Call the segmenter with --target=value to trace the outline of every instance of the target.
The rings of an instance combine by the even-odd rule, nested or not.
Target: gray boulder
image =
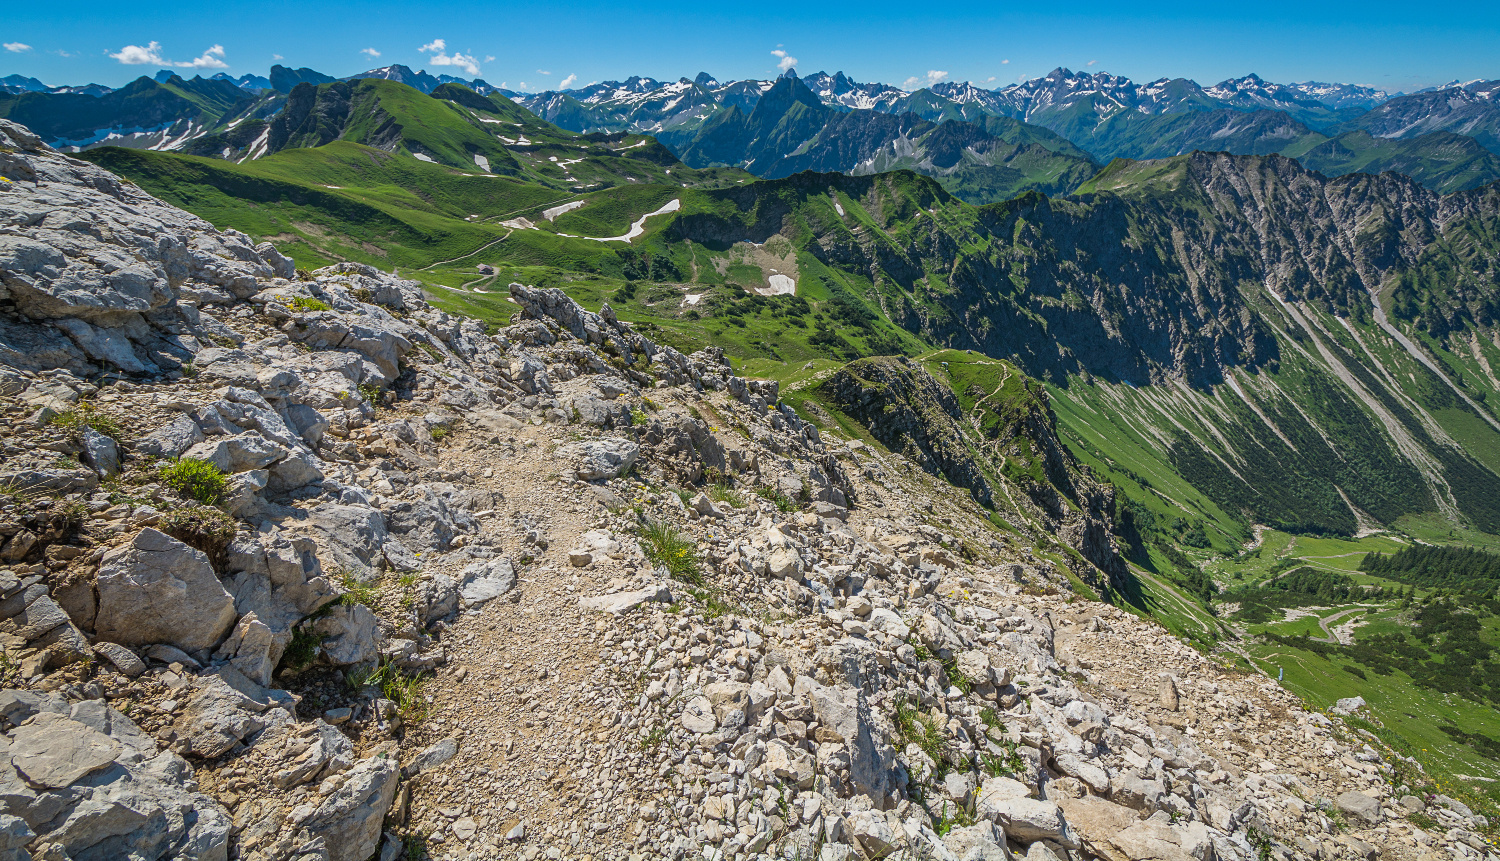
[[[873,798],[883,798],[894,789],[895,752],[877,729],[864,691],[857,688],[839,688],[818,686],[807,692],[821,728],[844,743],[848,754],[850,780],[856,790]]]
[[[579,603],[581,609],[621,615],[648,602],[657,601],[664,603],[672,603],[673,597],[669,587],[664,583],[639,590],[580,598]]]
[[[83,452],[86,461],[103,479],[120,472],[120,457],[118,447],[114,440],[90,428],[85,428],[82,436]]]
[[[276,772],[272,779],[277,787],[284,789],[307,783],[321,780],[349,769],[353,764],[355,756],[352,742],[339,730],[320,719],[310,724],[289,725],[284,732],[283,761],[289,763],[288,767]]]
[[[377,756],[359,762],[344,775],[344,780],[337,790],[323,800],[312,815],[303,825],[303,830],[309,837],[323,840],[330,861],[366,861],[378,849],[382,824],[395,796],[400,770],[395,759]]]
[[[626,473],[632,468],[639,456],[640,448],[635,442],[621,438],[608,438],[585,441],[564,446],[557,451],[559,455],[570,462],[579,478],[588,481],[615,478]]]
[[[1378,824],[1382,818],[1381,807],[1378,800],[1359,791],[1351,790],[1339,795],[1335,800],[1335,805],[1341,812],[1365,826],[1372,827]]]
[[[378,620],[370,609],[360,604],[337,606],[313,623],[313,632],[320,637],[322,654],[334,666],[353,666],[373,663],[379,656],[379,641]]]
[[[129,544],[109,552],[102,558],[96,584],[98,599],[96,634],[100,639],[129,646],[167,643],[191,652],[209,651],[221,641],[237,618],[233,599],[216,577],[205,554],[154,529],[146,527]]]
[[[497,558],[475,562],[464,568],[459,575],[459,593],[463,600],[471,605],[479,605],[509,592],[516,585],[516,577],[513,565],[508,557]]]

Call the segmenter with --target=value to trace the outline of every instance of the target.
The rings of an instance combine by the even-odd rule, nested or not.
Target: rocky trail
[[[687,356],[555,291],[510,284],[517,315],[497,331],[428,306],[419,284],[352,263],[301,273],[280,252],[171,208],[101,170],[51,151],[21,126],[0,127],[0,407],[0,859],[327,861],[419,859],[757,859],[1004,861],[1486,858],[1488,822],[1452,799],[1426,793],[1419,769],[1338,719],[1307,710],[1271,681],[1217,664],[1147,620],[1073,594],[1069,576],[1100,577],[1076,546],[1064,571],[1035,542],[1040,517],[1000,518],[908,454],[826,434],[781,403],[776,383],[739,378],[716,349]],[[1086,541],[1081,523],[1050,540]]]

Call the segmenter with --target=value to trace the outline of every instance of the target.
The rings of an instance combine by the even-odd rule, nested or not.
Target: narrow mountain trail
[[[462,619],[450,649],[450,671],[438,677],[426,693],[434,703],[430,718],[411,729],[415,749],[454,735],[459,739],[459,755],[447,773],[468,775],[463,783],[444,778],[416,785],[412,800],[413,818],[480,819],[483,831],[504,835],[521,822],[528,831],[540,829],[553,842],[567,841],[587,827],[593,840],[623,843],[623,814],[617,823],[612,812],[619,799],[614,793],[576,792],[583,762],[612,761],[630,748],[619,736],[618,707],[600,701],[596,670],[608,663],[598,633],[609,623],[586,617],[578,602],[579,593],[603,586],[624,572],[614,565],[572,568],[566,551],[607,514],[588,487],[559,479],[564,464],[550,452],[558,432],[551,426],[514,429],[515,453],[497,458],[485,439],[494,436],[482,417],[458,436],[445,466],[479,476],[474,486],[495,496],[497,507],[480,534],[516,557],[536,554],[520,574],[516,590]],[[545,541],[546,550],[523,539],[529,528]]]
[[[506,234],[490,242],[471,252],[449,260],[439,261],[420,268],[415,271],[427,271],[439,266],[445,265],[469,258],[481,253],[498,244],[506,239],[514,232],[513,228],[507,230]]]

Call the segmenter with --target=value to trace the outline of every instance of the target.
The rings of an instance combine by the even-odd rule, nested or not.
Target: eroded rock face
[[[196,344],[184,340],[175,303],[178,287],[199,284],[221,289],[242,298],[254,293],[258,280],[286,272],[288,260],[266,245],[264,254],[244,234],[217,231],[205,221],[163,203],[96,166],[60,155],[17,124],[0,120],[0,174],[27,178],[27,194],[6,194],[3,206],[9,223],[17,227],[0,237],[0,294],[29,319],[62,321],[54,332],[64,335],[56,352],[27,350],[25,340],[0,337],[0,357],[13,367],[32,368],[61,365],[79,370],[108,366],[131,374],[177,368],[190,359]]]

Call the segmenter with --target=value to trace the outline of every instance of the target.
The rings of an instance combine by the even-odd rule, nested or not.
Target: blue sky
[[[585,0],[568,4],[525,1],[490,6],[376,1],[352,5],[303,2],[85,3],[8,3],[0,22],[0,75],[21,73],[53,85],[95,82],[115,86],[170,65],[187,75],[265,73],[273,63],[311,67],[339,77],[391,62],[538,91],[639,74],[669,80],[706,71],[722,79],[774,76],[784,61],[794,59],[799,73],[843,70],[857,80],[902,84],[940,76],[995,86],[1044,74],[1056,66],[1124,75],[1137,80],[1182,76],[1207,84],[1254,71],[1273,81],[1342,81],[1407,91],[1455,79],[1500,78],[1500,3],[1306,2],[1271,8],[1262,3],[1160,2],[1138,7],[1094,2],[1009,4],[961,2],[940,5],[877,0],[784,4],[708,4],[678,0]]]

